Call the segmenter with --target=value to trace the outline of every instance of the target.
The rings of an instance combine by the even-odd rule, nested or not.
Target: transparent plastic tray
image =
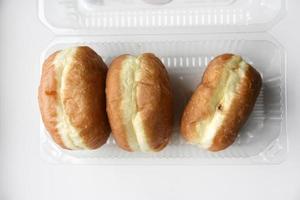
[[[168,33],[179,33],[212,32],[236,32],[263,31],[269,29],[283,17],[286,9],[285,0],[39,0],[39,15],[41,20],[54,32],[60,34],[76,34],[80,33],[101,35],[106,34],[130,34],[153,33],[157,34]],[[146,2],[167,2],[163,4],[151,4]]]
[[[162,151],[158,153],[129,153],[118,148],[112,138],[102,147],[97,150],[89,151],[71,151],[61,149],[54,143],[41,122],[41,151],[44,158],[53,162],[92,164],[260,164],[279,163],[285,159],[287,150],[286,119],[286,66],[284,50],[277,41],[267,34],[251,33],[253,34],[194,34],[143,36],[112,36],[64,37],[55,39],[43,54],[41,58],[41,64],[47,56],[57,50],[72,46],[88,45],[100,54],[108,65],[115,56],[126,53],[137,55],[144,52],[153,52],[161,59],[167,68],[172,84],[174,95],[174,109],[176,113],[173,134],[170,144]],[[196,86],[200,82],[203,71],[210,60],[215,56],[226,52],[240,54],[260,72],[263,78],[263,88],[259,96],[254,109],[247,123],[241,131],[238,138],[234,144],[226,150],[216,153],[211,153],[186,143],[179,135],[179,121],[183,109]]]

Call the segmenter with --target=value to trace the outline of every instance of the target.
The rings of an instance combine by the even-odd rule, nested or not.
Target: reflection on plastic
[[[170,2],[173,0],[143,0],[144,2],[152,4],[165,4]]]

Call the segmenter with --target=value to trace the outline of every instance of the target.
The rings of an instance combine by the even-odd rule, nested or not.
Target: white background
[[[288,14],[271,32],[286,48],[288,56],[288,114],[289,152],[288,159],[283,164],[267,166],[87,166],[51,165],[40,159],[39,151],[39,114],[36,95],[39,79],[39,57],[41,52],[50,42],[53,37],[52,33],[39,22],[37,15],[37,2],[33,0],[22,1],[12,0],[1,1],[0,2],[0,156],[0,200],[41,200],[70,199],[74,200],[115,199],[245,199],[300,200],[300,135],[298,127],[300,123],[299,117],[300,87],[300,38],[300,0],[290,0],[288,6]]]

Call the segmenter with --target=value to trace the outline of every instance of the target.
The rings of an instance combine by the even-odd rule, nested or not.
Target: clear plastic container
[[[152,52],[161,58],[169,73],[174,93],[175,124],[171,143],[160,153],[128,153],[116,146],[112,138],[102,147],[97,150],[89,151],[78,151],[62,150],[53,142],[41,123],[41,146],[43,154],[50,158],[60,162],[83,163],[137,163],[141,164],[172,163],[182,164],[191,163],[201,163],[205,164],[214,163],[222,164],[227,163],[233,164],[244,163],[277,163],[283,160],[287,151],[286,134],[286,99],[285,76],[285,57],[282,47],[268,34],[242,34],[234,35],[230,34],[208,35],[189,34],[178,36],[146,36],[70,37],[58,38],[52,43],[42,56],[42,61],[50,54],[57,50],[72,46],[87,45],[91,47],[102,56],[105,62],[109,64],[112,58],[124,53],[138,54],[145,52]],[[263,88],[248,122],[240,132],[240,136],[233,145],[224,151],[217,153],[211,153],[186,143],[179,135],[179,120],[183,109],[196,86],[200,82],[203,71],[210,60],[215,56],[227,52],[243,55],[245,59],[259,70],[263,77]]]
[[[63,34],[76,34],[80,33],[91,34],[130,34],[153,33],[157,34],[168,33],[221,32],[236,32],[263,31],[269,29],[283,17],[285,12],[285,0],[166,0],[68,0],[39,0],[39,14],[42,21],[56,33]],[[164,2],[164,4],[151,4],[146,2]]]
[[[169,73],[174,93],[175,126],[170,144],[162,151],[158,153],[129,153],[119,148],[111,137],[103,147],[96,150],[88,151],[77,151],[63,150],[54,143],[45,129],[41,120],[41,154],[45,159],[55,163],[108,164],[268,164],[281,163],[287,156],[286,107],[286,62],[284,49],[271,35],[264,32],[281,18],[285,12],[285,0],[279,0],[39,0],[39,13],[42,21],[56,33],[66,35],[74,35],[57,37],[42,54],[41,63],[52,53],[57,50],[72,46],[87,45],[94,49],[109,64],[114,57],[126,53],[137,55],[146,52],[153,52],[163,61]],[[186,143],[179,135],[179,121],[183,109],[196,86],[200,81],[204,70],[208,62],[214,57],[224,53],[232,53],[239,54],[262,73],[263,81],[263,87],[254,109],[247,123],[240,132],[238,138],[234,144],[226,150],[215,153],[208,152],[197,147]]]

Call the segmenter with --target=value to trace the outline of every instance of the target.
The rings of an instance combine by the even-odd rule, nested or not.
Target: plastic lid
[[[207,32],[253,32],[264,31],[270,28],[282,18],[286,10],[285,0],[39,0],[39,13],[41,20],[57,34],[145,34],[149,33],[153,34],[172,33]]]

